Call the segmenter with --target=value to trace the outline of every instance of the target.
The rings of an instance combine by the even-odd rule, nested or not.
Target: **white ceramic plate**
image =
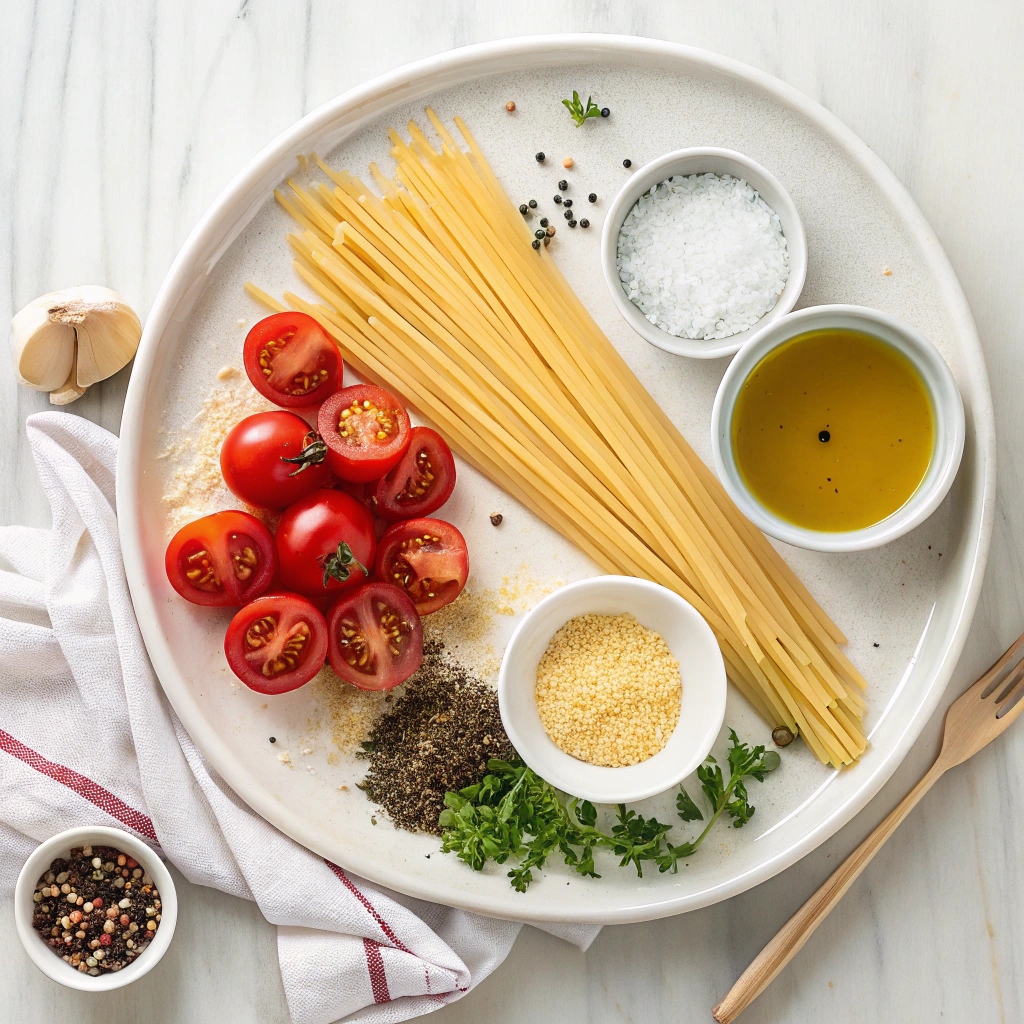
[[[711,904],[765,880],[809,852],[861,809],[894,771],[936,705],[961,651],[979,591],[991,530],[994,487],[994,433],[985,366],[968,305],[934,234],[894,175],[832,115],[775,78],[711,53],[650,40],[607,36],[564,36],[514,40],[465,48],[411,65],[346,94],[303,119],[254,159],[203,217],[174,263],[150,314],[126,399],[119,460],[118,505],[126,568],[139,621],[156,671],[180,719],[221,775],[250,806],[301,843],[362,876],[418,897],[517,919],[627,922],[664,916]],[[582,879],[555,864],[522,896],[512,891],[501,867],[476,874],[438,851],[435,838],[395,831],[353,786],[362,777],[362,763],[336,749],[337,720],[317,684],[270,701],[231,683],[220,648],[226,617],[189,606],[175,597],[163,574],[163,553],[171,526],[161,498],[174,465],[158,458],[175,428],[187,427],[224,363],[238,365],[245,328],[263,313],[241,291],[248,278],[276,293],[297,288],[283,234],[292,225],[270,198],[270,189],[296,168],[296,156],[314,150],[362,175],[370,159],[389,164],[385,128],[419,116],[426,101],[445,119],[463,114],[517,203],[533,197],[551,214],[557,179],[564,176],[594,226],[570,231],[561,218],[553,252],[580,296],[651,392],[708,462],[711,403],[725,363],[680,359],[649,345],[622,322],[601,277],[599,247],[605,205],[622,185],[625,156],[637,166],[681,146],[723,146],[748,154],[779,178],[801,213],[808,242],[808,274],[801,304],[848,302],[884,309],[920,330],[938,346],[954,371],[967,411],[967,441],[958,480],[940,509],[917,531],[880,550],[840,556],[784,548],[785,556],[850,638],[848,652],[870,681],[868,718],[872,745],[857,766],[840,774],[823,769],[800,743],[787,749],[781,770],[750,793],[758,814],[743,830],[721,828],[679,875],[636,875],[607,861],[600,880]],[[460,465],[460,483],[442,514],[463,529],[472,551],[474,594],[463,618],[479,627],[454,640],[458,655],[488,673],[525,607],[552,582],[597,574],[595,565],[487,481]],[[558,101],[575,88],[613,109],[611,117],[575,129]],[[768,731],[736,693],[730,692],[725,721],[749,740],[766,741]],[[672,817],[671,793],[643,803],[643,811]],[[506,517],[499,530],[487,518],[496,509]],[[565,154],[577,163],[568,175],[560,167]],[[550,155],[543,167],[532,158],[540,148]],[[518,105],[514,117],[503,111],[508,98]]]

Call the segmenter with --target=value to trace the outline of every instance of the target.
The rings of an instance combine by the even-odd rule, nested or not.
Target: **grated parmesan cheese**
[[[212,389],[190,427],[179,432],[177,437],[160,455],[175,465],[161,500],[168,511],[168,531],[172,534],[189,522],[208,514],[228,508],[245,508],[260,517],[264,514],[241,504],[225,486],[220,469],[220,451],[226,436],[233,426],[247,415],[276,408],[254,389],[246,376],[230,367],[225,367],[234,372],[224,375],[224,370],[217,374],[224,382]]]
[[[559,748],[578,759],[597,765],[620,767],[644,761],[661,751],[678,722],[682,689],[679,666],[663,637],[628,614],[612,615],[587,614],[570,619],[555,634],[538,664],[535,693],[537,710],[545,730]]]

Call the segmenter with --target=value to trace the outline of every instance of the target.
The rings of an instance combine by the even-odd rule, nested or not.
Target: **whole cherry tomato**
[[[367,508],[347,494],[337,490],[317,490],[287,508],[280,518],[276,535],[280,582],[283,587],[313,598],[333,597],[366,581],[372,570],[376,547],[373,518]]]
[[[256,507],[274,510],[282,509],[315,490],[325,487],[331,481],[331,473],[325,462],[326,447],[316,433],[301,417],[287,411],[268,411],[246,417],[233,427],[225,439],[220,456],[221,471],[226,485],[241,500]]]

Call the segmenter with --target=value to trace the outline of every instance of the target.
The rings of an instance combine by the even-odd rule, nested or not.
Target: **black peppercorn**
[[[532,247],[535,249],[539,249],[541,244],[539,240],[535,238],[535,239],[532,240]]]
[[[489,518],[494,527],[500,526],[503,520],[503,515],[500,513],[492,513]]]
[[[558,182],[558,187],[560,191],[566,191],[568,187],[568,182],[564,178]]]
[[[562,199],[561,195],[557,194],[552,198],[555,203],[560,205],[562,203]]]
[[[623,163],[623,167],[627,168],[631,167],[631,160],[627,158],[623,160],[622,165]]]
[[[545,236],[546,232],[542,228],[538,228],[534,233],[536,238],[541,238]]]
[[[581,228],[585,229],[589,227],[590,223],[588,219],[582,218],[579,223]]]
[[[520,204],[519,209],[520,213],[525,216],[528,212],[529,207],[525,204]]]
[[[610,114],[610,108],[605,107],[600,110],[601,118],[607,118]]]
[[[546,158],[544,152],[538,152],[534,155],[537,162],[542,163]]]
[[[588,201],[593,204],[597,202],[597,197],[596,193],[591,192],[588,196]]]
[[[546,228],[549,222],[547,217],[543,217],[545,218],[541,218],[539,222],[540,226]]]
[[[531,210],[537,208],[537,201],[533,199],[528,201],[528,206]]]
[[[566,210],[564,214],[565,219],[567,220],[571,220],[572,218],[572,214],[571,210]]]
[[[270,737],[269,738],[269,742],[272,744],[276,743],[276,737],[272,736]]]
[[[565,207],[570,208],[573,204],[573,200],[569,199],[565,199],[564,202]]]
[[[819,441],[826,443],[830,441],[830,431],[822,429],[824,430],[819,431],[818,436]]]
[[[577,225],[577,221],[574,219],[570,219],[567,225],[571,228],[575,228]]]

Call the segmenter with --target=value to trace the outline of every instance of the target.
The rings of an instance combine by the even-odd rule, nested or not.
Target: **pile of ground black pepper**
[[[106,845],[71,848],[69,859],[56,858],[35,886],[33,926],[50,948],[73,968],[93,976],[118,971],[132,961],[150,943],[161,921],[161,900],[152,880],[132,857]]]
[[[496,691],[472,675],[448,654],[440,641],[425,642],[422,665],[392,709],[376,721],[362,755],[369,760],[369,771],[360,786],[370,800],[380,805],[399,828],[441,834],[438,822],[446,791],[456,791],[479,781],[486,773],[489,758],[509,758],[515,754],[501,723]]]

